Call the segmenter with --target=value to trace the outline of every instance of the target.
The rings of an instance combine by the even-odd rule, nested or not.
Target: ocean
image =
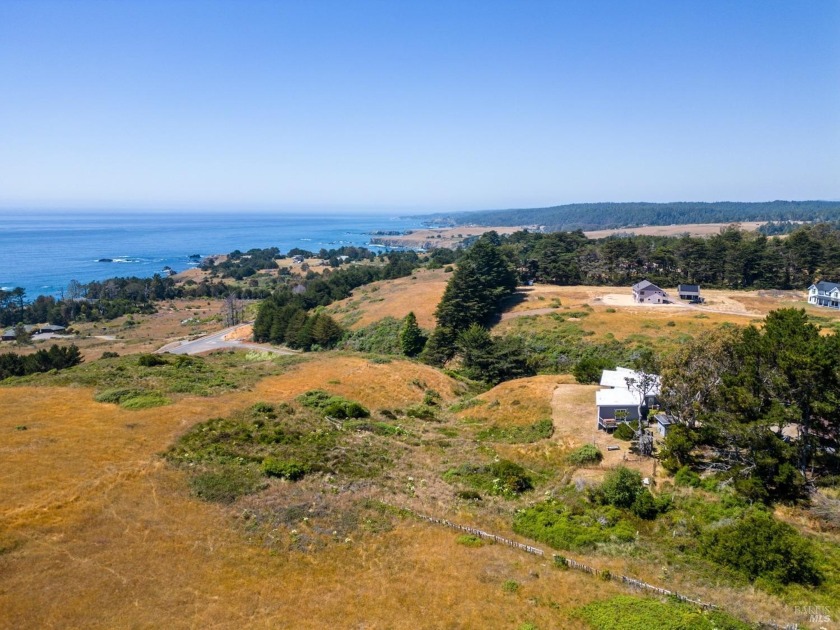
[[[22,212],[0,211],[0,290],[23,287],[29,300],[41,295],[60,295],[72,279],[84,283],[120,276],[150,277],[167,266],[179,272],[199,264],[189,259],[191,255],[225,254],[237,249],[277,247],[283,252],[296,247],[316,252],[322,248],[329,249],[349,245],[368,245],[372,230],[403,230],[420,227],[418,220],[380,215],[348,214],[212,213],[190,212],[169,213],[111,212]],[[98,262],[109,258],[114,262]]]

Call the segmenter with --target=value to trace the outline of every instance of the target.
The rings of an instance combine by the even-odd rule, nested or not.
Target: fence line
[[[563,556],[553,555],[555,563],[564,563],[568,568],[585,572],[603,579],[619,581],[633,588],[648,591],[659,595],[672,597],[680,601],[695,605],[705,610],[718,609],[715,605],[685,596],[677,592],[653,585],[632,577],[623,575],[614,575],[608,571],[604,571]],[[409,513],[419,519],[475,535],[479,538],[512,547],[540,557],[546,557],[546,552],[542,549],[528,545],[475,528],[455,523],[446,519],[442,519],[418,513],[406,508],[399,508],[403,511]],[[798,624],[790,624],[780,625],[773,622],[762,622],[760,627],[776,630],[798,630]]]

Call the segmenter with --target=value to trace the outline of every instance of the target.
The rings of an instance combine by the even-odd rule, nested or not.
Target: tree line
[[[542,208],[473,211],[450,214],[435,214],[418,217],[433,222],[455,225],[509,226],[535,225],[544,226],[547,231],[568,230],[593,230],[619,228],[647,225],[663,225],[709,223],[727,223],[745,221],[840,221],[840,201],[771,201],[767,202],[685,202],[663,203],[634,202],[628,203],[589,203],[571,204]]]
[[[0,354],[0,380],[15,376],[25,376],[31,374],[64,369],[80,364],[82,359],[79,349],[74,345],[63,347],[52,345],[48,350],[42,349],[32,354],[22,355],[12,352]]]
[[[629,235],[590,240],[581,232],[534,233],[523,231],[501,238],[503,250],[518,269],[522,280],[564,285],[628,285],[643,279],[665,286],[687,283],[727,289],[801,289],[820,279],[840,279],[840,232],[835,224],[800,225],[784,239],[742,230],[735,224],[710,237],[676,236],[672,237]]]
[[[379,280],[400,278],[410,275],[421,261],[415,252],[389,252],[385,265],[356,265],[321,275],[311,272],[296,286],[286,285],[276,290],[260,304],[252,333],[256,342],[284,343],[291,347],[308,350],[314,347],[325,348],[333,347],[343,336],[344,331],[333,319],[324,313],[310,311],[348,297],[355,288]]]

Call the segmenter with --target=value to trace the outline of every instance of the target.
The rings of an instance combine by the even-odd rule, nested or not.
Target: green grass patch
[[[496,425],[478,432],[477,439],[489,441],[516,444],[532,443],[549,438],[553,435],[554,429],[553,423],[551,419],[544,419],[530,425],[501,427]]]
[[[478,548],[483,546],[487,543],[484,540],[477,536],[470,534],[465,534],[457,537],[456,539],[456,543],[464,546],[474,548]]]
[[[655,599],[624,595],[620,595],[607,600],[593,602],[575,611],[575,616],[586,622],[595,630],[706,630],[748,630],[753,627],[721,611],[705,611],[693,605],[672,600],[663,601]]]

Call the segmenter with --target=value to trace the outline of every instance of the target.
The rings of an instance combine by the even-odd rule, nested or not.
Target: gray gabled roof
[[[656,285],[652,283],[647,280],[644,280],[636,284],[631,288],[635,291],[641,291],[650,288],[660,291],[662,291],[662,289]]]
[[[830,292],[839,287],[838,283],[834,283],[820,280],[822,281],[817,282],[815,286],[819,291],[824,292]]]

